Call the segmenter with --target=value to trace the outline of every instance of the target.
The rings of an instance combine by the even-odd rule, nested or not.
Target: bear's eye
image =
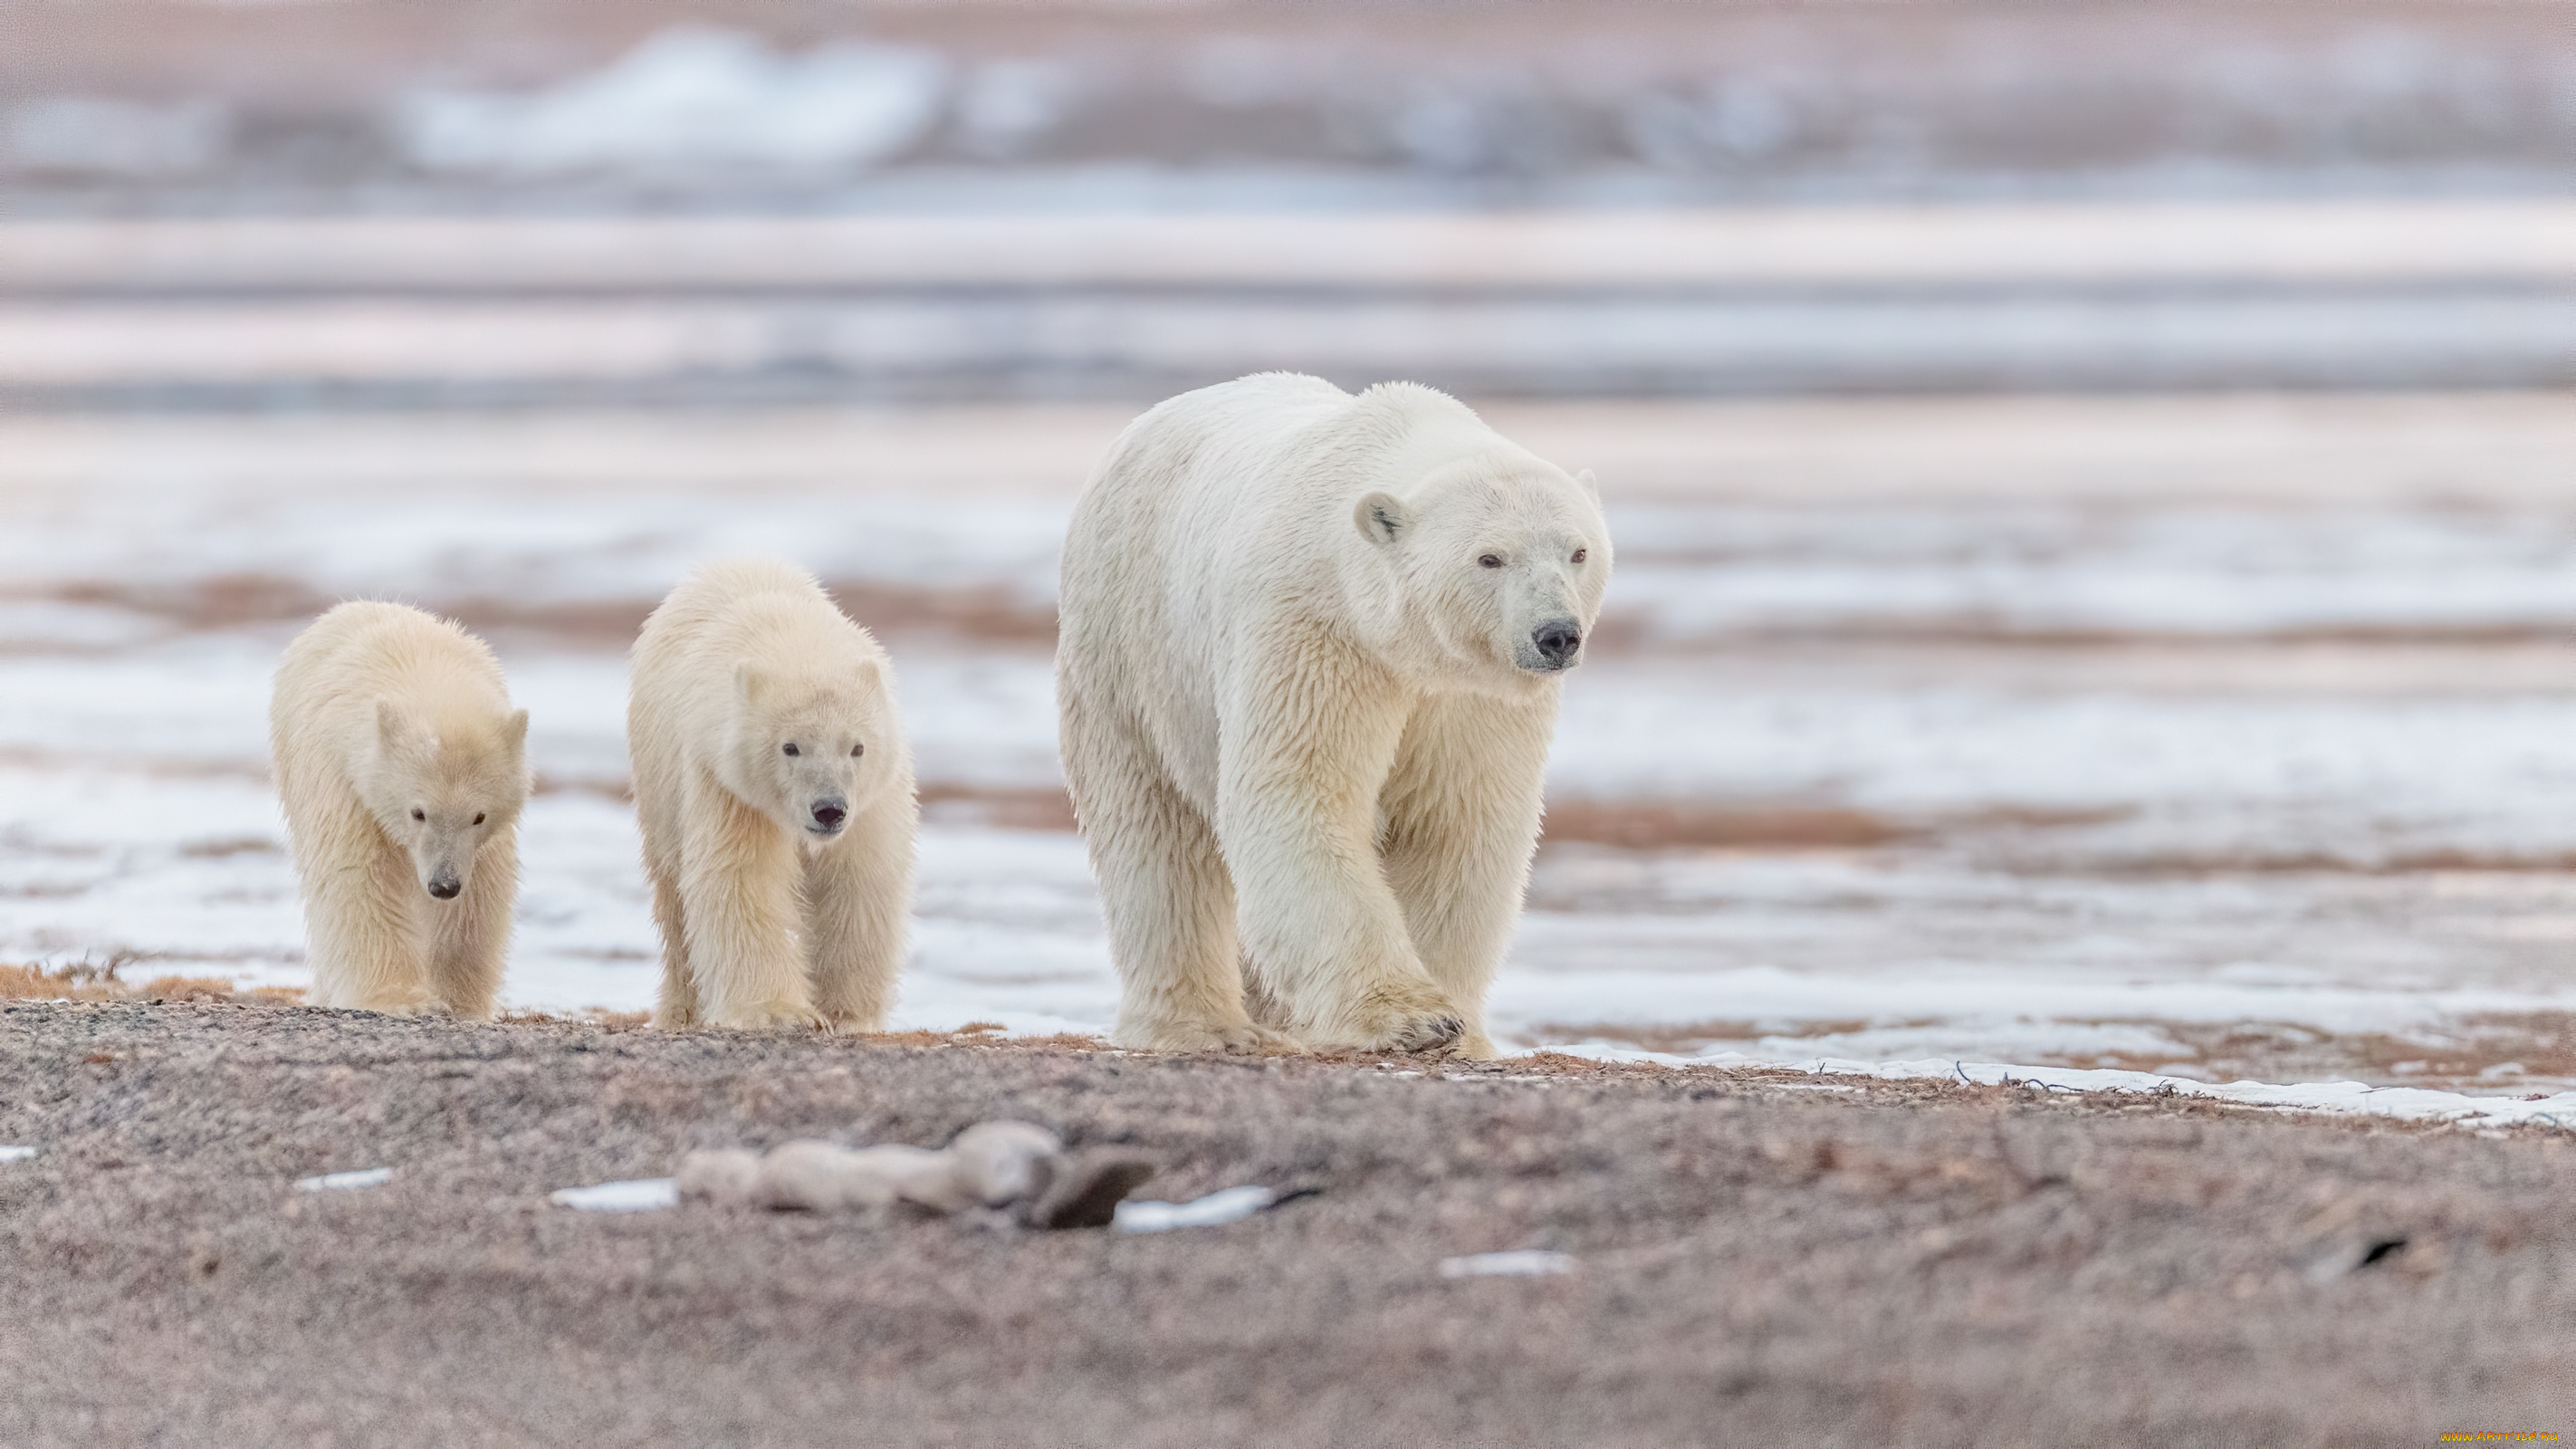
[[[782,746],[783,754],[789,757],[796,757],[800,755],[799,745],[791,742]]]
[[[864,743],[852,746],[851,755],[854,758],[858,758],[864,755]]]
[[[1577,548],[1572,555],[1571,562],[1579,564],[1586,561],[1588,549]]]
[[[472,824],[478,826],[485,823],[487,817],[485,813],[479,812],[473,817]]]
[[[1478,562],[1480,567],[1488,569],[1497,569],[1503,566],[1503,559],[1497,554],[1487,553],[1479,557]]]
[[[421,808],[415,807],[410,810],[410,817],[417,822],[425,820],[425,811]]]

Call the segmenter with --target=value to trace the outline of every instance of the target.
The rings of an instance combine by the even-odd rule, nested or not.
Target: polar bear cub
[[[872,637],[842,614],[810,575],[779,562],[743,561],[707,566],[681,583],[649,617],[634,648],[628,727],[638,811],[665,959],[656,1025],[748,1028],[813,1024],[860,1031],[880,1029],[892,1001],[909,912],[917,815],[912,759],[899,721],[889,661]]]
[[[1123,1045],[1188,1050],[1278,1043],[1489,1054],[1483,999],[1520,906],[1540,820],[1542,775],[1564,672],[1578,664],[1611,570],[1610,540],[1592,486],[1504,439],[1454,399],[1412,384],[1382,385],[1355,397],[1313,377],[1268,373],[1185,394],[1144,413],[1117,440],[1077,502],[1063,558],[1058,684],[1064,770],[1104,900],[1122,998],[1114,1039]]]
[[[524,752],[528,714],[511,706],[500,666],[487,646],[459,626],[409,606],[349,601],[326,612],[291,643],[275,681],[270,719],[274,766],[302,888],[314,1005],[398,1012],[443,1008],[462,1018],[488,1019],[499,987],[517,887],[515,828],[531,786]]]

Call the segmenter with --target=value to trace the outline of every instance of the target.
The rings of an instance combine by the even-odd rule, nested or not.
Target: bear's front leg
[[[324,818],[296,821],[298,858],[302,867],[312,983],[307,1000],[315,1006],[409,1014],[431,1006],[425,936],[418,915],[432,903],[421,886],[407,854],[395,848],[353,801],[319,814]]]
[[[805,916],[813,1002],[834,1031],[880,1032],[893,1003],[911,904],[917,809],[908,789],[875,804],[851,822],[841,838],[809,856],[805,874]]]
[[[686,954],[705,1026],[739,1029],[823,1025],[823,1019],[811,1003],[804,950],[799,940],[801,863],[797,844],[775,823],[711,781],[698,785],[690,816],[695,831],[684,845],[680,887]]]
[[[466,888],[455,901],[429,903],[431,987],[455,1017],[470,1020],[490,1020],[501,983],[518,882],[514,828],[497,834],[477,851]]]
[[[1381,797],[1380,856],[1425,972],[1462,1009],[1465,1025],[1457,1055],[1484,1060],[1495,1054],[1484,1027],[1484,1000],[1522,906],[1541,817],[1544,766],[1554,723],[1553,699],[1535,707],[1458,694],[1428,700],[1408,724],[1393,772]]]
[[[1298,693],[1283,690],[1242,714],[1254,724],[1227,745],[1221,765],[1220,832],[1235,891],[1241,937],[1267,992],[1286,1001],[1296,1034],[1309,1045],[1404,1051],[1450,1051],[1466,1031],[1466,1015],[1423,969],[1375,851],[1376,805],[1405,717],[1396,705],[1344,687],[1331,695],[1340,707],[1331,711],[1297,708]]]

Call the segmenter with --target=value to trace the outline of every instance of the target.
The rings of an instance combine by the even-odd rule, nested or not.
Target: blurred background
[[[2576,57],[2576,28],[2558,3],[2162,4],[658,3],[49,3],[0,17],[0,958],[293,987],[304,978],[293,882],[265,775],[264,700],[277,648],[337,597],[409,598],[489,632],[533,712],[540,770],[509,1000],[554,1011],[639,1009],[658,969],[624,793],[623,647],[658,595],[697,558],[769,551],[813,566],[894,651],[925,774],[924,888],[904,1024],[1101,1031],[1115,1006],[1095,905],[1056,773],[1049,666],[1057,541],[1084,472],[1128,416],[1168,393],[1269,367],[1444,386],[1559,463],[1598,471],[1621,550],[1598,652],[1569,684],[1531,910],[1493,1002],[1499,1036],[1591,1052],[1796,1062],[1974,1062],[2523,1092],[2576,1079]]]

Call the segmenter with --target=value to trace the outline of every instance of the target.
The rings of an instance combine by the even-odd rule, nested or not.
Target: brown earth
[[[2451,1430],[2576,1430],[2576,1145],[2553,1130],[2476,1131],[2273,1115],[2193,1101],[1919,1083],[1824,1084],[1790,1073],[1610,1069],[1560,1058],[1475,1068],[1414,1061],[1165,1058],[1043,1045],[655,1033],[558,1022],[473,1026],[260,1005],[15,1004],[0,1009],[0,1140],[40,1150],[0,1169],[0,1432],[5,1444],[798,1444],[2408,1444]],[[1034,1234],[955,1221],[757,1214],[699,1206],[617,1217],[549,1207],[550,1188],[667,1173],[685,1149],[821,1137],[936,1144],[971,1122],[1005,1114],[1161,1159],[1147,1195],[1179,1198],[1244,1181],[1317,1191],[1243,1223],[1160,1235]],[[1574,1255],[1563,1277],[1444,1279],[1443,1258],[1531,1246]],[[389,1165],[386,1187],[303,1194],[301,1175]]]

